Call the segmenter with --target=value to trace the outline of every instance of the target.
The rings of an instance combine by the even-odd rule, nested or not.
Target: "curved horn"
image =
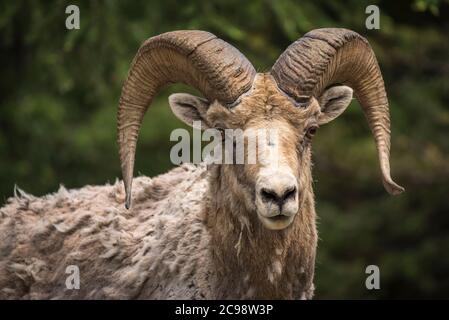
[[[335,84],[344,84],[353,88],[356,96],[361,105],[375,140],[385,189],[391,194],[395,195],[403,192],[404,188],[396,184],[390,176],[390,122],[389,107],[383,80],[375,55],[367,40],[355,32],[346,29],[332,28],[312,30],[289,46],[278,59],[272,68],[271,72],[281,90],[294,99],[306,95],[312,95],[318,98],[327,88]]]
[[[120,158],[126,194],[126,207],[129,208],[131,203],[131,192],[136,145],[139,132],[144,115],[153,98],[161,88],[170,83],[185,83],[197,89],[210,101],[217,100],[224,104],[231,104],[238,103],[238,98],[251,87],[256,72],[251,64],[237,49],[210,33],[202,31],[177,31],[166,33],[150,38],[141,45],[132,63],[126,80],[123,86],[119,103],[118,114],[118,139]]]

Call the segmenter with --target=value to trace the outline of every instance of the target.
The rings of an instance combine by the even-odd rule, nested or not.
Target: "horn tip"
[[[125,207],[128,211],[129,210],[131,206],[131,194],[129,193],[128,192],[126,196]]]
[[[131,187],[132,179],[131,182],[125,182],[125,207],[126,209],[130,209],[132,200],[132,196]]]
[[[399,185],[392,181],[388,182],[384,182],[384,186],[388,193],[392,195],[398,195],[404,192],[405,190],[405,188]]]

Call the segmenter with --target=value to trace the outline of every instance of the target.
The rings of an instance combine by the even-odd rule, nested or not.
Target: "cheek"
[[[303,162],[303,157],[304,153],[303,151],[299,152],[297,150],[293,149],[286,155],[286,159],[291,170],[294,174],[296,177],[301,171],[301,165]]]
[[[302,152],[300,155],[300,162],[304,167],[304,164],[307,168],[311,162],[311,145],[309,141],[304,147]]]
[[[310,163],[311,155],[310,142],[302,140],[298,138],[290,140],[296,142],[290,142],[283,145],[282,154],[282,161],[285,167],[289,169],[296,178],[298,183],[298,187],[300,190],[307,186],[307,182],[310,178]]]
[[[298,165],[299,163],[297,172],[299,184],[299,188],[302,189],[306,188],[310,185],[312,180],[311,177],[311,154],[310,143],[302,152],[298,154],[298,160],[299,158]]]
[[[299,173],[301,172],[301,168],[306,149],[300,139],[294,137],[297,139],[292,139],[282,145],[281,154],[281,161],[286,167],[290,168],[291,172],[298,178]]]
[[[228,182],[232,189],[233,195],[239,199],[244,202],[248,209],[252,209],[254,205],[255,195],[255,174],[256,170],[255,165],[224,165],[224,173],[227,178]]]

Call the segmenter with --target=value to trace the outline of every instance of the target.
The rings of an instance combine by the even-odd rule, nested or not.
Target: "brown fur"
[[[258,165],[213,165],[208,168],[204,166],[184,165],[153,179],[141,177],[134,180],[133,206],[129,211],[123,207],[124,193],[121,182],[103,186],[87,186],[78,190],[67,191],[62,187],[57,193],[38,198],[22,193],[8,200],[8,204],[0,210],[0,298],[26,298],[37,299],[70,298],[149,299],[281,298],[288,299],[312,298],[313,292],[313,279],[317,238],[311,172],[311,156],[310,143],[304,139],[304,130],[320,111],[315,99],[307,109],[298,108],[280,92],[270,76],[264,75],[257,79],[251,93],[232,112],[215,103],[208,111],[208,120],[215,123],[221,121],[229,128],[263,127],[276,125],[281,132],[281,146],[282,160],[295,170],[300,187],[301,206],[292,224],[285,229],[278,231],[268,230],[259,222],[254,206],[254,181],[258,171]],[[76,265],[80,267],[81,285],[79,290],[68,290],[64,284],[68,276],[65,272],[68,265]]]

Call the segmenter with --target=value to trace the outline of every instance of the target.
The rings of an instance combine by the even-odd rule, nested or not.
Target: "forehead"
[[[311,98],[311,103],[306,107],[300,107],[295,104],[293,100],[280,90],[272,76],[268,74],[258,74],[255,79],[251,91],[246,94],[242,99],[241,103],[232,110],[233,114],[240,119],[247,125],[275,122],[290,122],[293,126],[298,126],[304,123],[309,119],[319,114],[319,106],[315,98]]]

